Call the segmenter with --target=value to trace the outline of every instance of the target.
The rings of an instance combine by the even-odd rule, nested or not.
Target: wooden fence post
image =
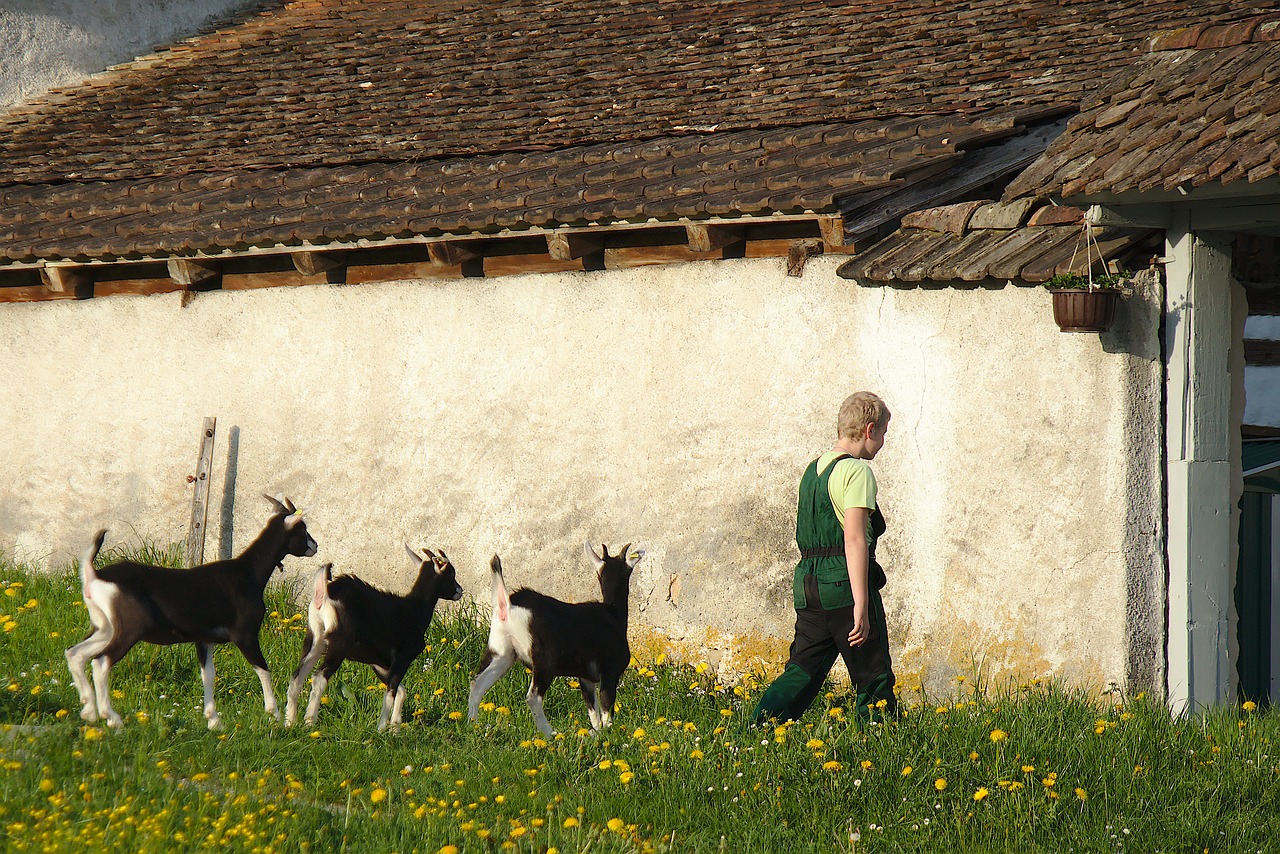
[[[187,479],[195,485],[189,532],[185,554],[188,567],[196,566],[204,563],[204,552],[210,477],[216,424],[216,417],[205,417],[203,424],[199,457],[196,474]]]

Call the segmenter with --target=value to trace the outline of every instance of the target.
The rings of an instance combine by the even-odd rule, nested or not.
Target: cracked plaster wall
[[[596,594],[581,542],[644,542],[650,549],[632,581],[633,644],[642,655],[664,650],[733,671],[780,668],[790,639],[794,493],[802,466],[830,445],[841,399],[860,387],[883,393],[894,413],[887,444],[875,464],[889,526],[881,553],[891,581],[885,594],[900,681],[938,693],[976,662],[990,677],[1055,675],[1096,688],[1114,681],[1148,689],[1157,676],[1164,605],[1159,580],[1159,366],[1150,298],[1129,299],[1117,331],[1100,336],[1061,334],[1052,323],[1047,294],[1032,288],[905,290],[859,287],[834,275],[839,258],[818,258],[795,280],[778,259],[708,262],[612,272],[201,293],[183,308],[179,294],[0,306],[0,356],[9,377],[0,388],[0,430],[20,439],[0,459],[0,551],[45,565],[65,565],[104,524],[111,543],[185,540],[201,418],[218,417],[207,556],[243,549],[266,518],[261,492],[283,491],[305,508],[321,552],[312,560],[289,560],[287,574],[298,579],[325,560],[398,590],[410,583],[401,540],[445,548],[469,594],[487,602],[489,555],[501,553],[509,582],[580,600]]]

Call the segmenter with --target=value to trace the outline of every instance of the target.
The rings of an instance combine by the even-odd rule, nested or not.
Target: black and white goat
[[[439,599],[460,600],[464,590],[457,584],[455,569],[442,550],[438,555],[426,549],[421,556],[406,544],[409,555],[418,567],[418,578],[407,595],[399,596],[380,590],[350,574],[332,578],[332,564],[327,564],[315,576],[301,661],[292,678],[287,693],[285,724],[291,726],[296,718],[298,697],[305,681],[323,655],[323,663],[315,674],[304,721],[313,724],[329,681],[346,659],[369,664],[387,688],[377,730],[399,727],[406,690],[402,683],[407,670],[425,648],[425,636]]]
[[[95,571],[93,563],[105,540],[106,530],[99,531],[81,560],[82,594],[94,628],[86,639],[65,651],[68,665],[83,706],[80,717],[90,722],[105,718],[111,727],[123,726],[123,720],[110,704],[109,670],[140,641],[161,645],[190,642],[196,646],[204,687],[204,713],[211,730],[221,723],[214,706],[214,644],[235,643],[255,670],[263,687],[265,711],[278,719],[279,714],[267,664],[259,646],[259,631],[265,615],[263,591],[269,578],[287,555],[306,557],[315,555],[318,545],[308,532],[301,514],[287,498],[265,496],[275,509],[262,532],[238,557],[185,569],[157,567],[125,560]],[[92,661],[92,686],[85,672],[85,664]]]
[[[549,737],[554,734],[543,712],[543,699],[551,683],[559,676],[578,678],[593,729],[598,731],[611,724],[618,684],[631,658],[627,637],[629,581],[632,571],[644,555],[644,548],[625,546],[613,557],[602,544],[602,554],[596,554],[588,542],[584,550],[596,569],[602,594],[602,602],[568,603],[523,587],[507,595],[499,556],[491,559],[493,612],[487,650],[469,692],[469,719],[475,721],[483,695],[505,674],[517,659],[532,670],[531,684],[526,699],[538,729]]]

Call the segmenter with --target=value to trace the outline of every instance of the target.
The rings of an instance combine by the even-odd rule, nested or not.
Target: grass
[[[258,680],[236,650],[223,646],[217,653],[217,702],[225,727],[210,733],[201,712],[201,686],[192,646],[136,648],[113,672],[114,704],[128,722],[120,733],[82,722],[62,651],[86,633],[88,622],[73,573],[35,574],[6,562],[0,567],[0,846],[7,850],[443,851],[600,852],[671,851],[1269,851],[1280,836],[1280,723],[1272,712],[1235,707],[1177,719],[1146,698],[1094,698],[1047,683],[994,687],[958,681],[953,697],[908,705],[902,720],[861,732],[845,719],[846,693],[832,690],[797,725],[759,731],[742,728],[760,690],[758,680],[723,686],[705,666],[635,663],[624,679],[615,726],[600,737],[588,733],[579,692],[558,683],[547,696],[546,715],[561,733],[548,742],[539,737],[522,698],[528,681],[510,676],[491,691],[477,726],[465,721],[466,690],[488,632],[474,607],[438,616],[430,631],[429,650],[407,680],[406,726],[397,734],[374,732],[382,690],[367,666],[348,664],[334,681],[316,726],[284,729],[265,716]],[[280,698],[299,653],[305,621],[284,589],[271,587],[263,644]],[[150,559],[173,558],[152,548]]]

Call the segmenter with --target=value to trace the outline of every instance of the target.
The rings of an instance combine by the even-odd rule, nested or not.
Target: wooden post
[[[206,417],[203,423],[197,473],[187,479],[195,485],[192,507],[191,520],[185,554],[188,567],[204,564],[204,552],[210,477],[216,424],[216,417]]]

